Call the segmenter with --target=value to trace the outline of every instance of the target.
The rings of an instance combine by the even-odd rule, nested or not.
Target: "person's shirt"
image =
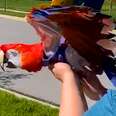
[[[94,105],[86,112],[85,112],[84,116],[116,116],[116,90],[108,90],[107,94],[104,95],[101,99],[102,100],[100,100]]]

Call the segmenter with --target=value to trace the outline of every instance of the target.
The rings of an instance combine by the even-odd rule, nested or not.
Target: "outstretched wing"
[[[104,25],[103,19],[108,19],[111,17],[100,13],[95,12],[90,8],[86,7],[72,6],[66,6],[64,7],[57,7],[53,8],[53,7],[45,9],[34,9],[27,17],[28,22],[35,28],[38,34],[39,36],[40,34],[41,39],[44,43],[48,43],[48,48],[54,44],[58,42],[55,41],[59,41],[61,37],[64,37],[73,48],[83,57],[91,64],[92,68],[99,72],[102,67],[101,65],[104,57],[105,55],[101,50],[99,46],[95,43],[99,40],[103,38],[105,38],[104,33],[102,33],[102,30],[105,24]]]

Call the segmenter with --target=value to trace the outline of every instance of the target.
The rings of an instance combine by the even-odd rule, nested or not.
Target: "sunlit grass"
[[[50,6],[51,1],[47,0],[6,0],[7,1],[6,4],[6,8],[8,9],[12,9],[22,11],[31,11],[29,10],[33,8],[31,7],[35,7],[38,8],[42,6],[42,7],[49,6]],[[110,9],[109,3],[110,5],[110,0],[105,0],[104,4],[102,8],[102,12],[109,15],[110,13],[109,9]],[[24,17],[25,15],[25,13],[20,13],[5,11],[7,12],[1,11],[0,12],[2,14],[6,14],[15,16]],[[113,2],[112,10],[111,14],[114,19],[116,19],[116,2]],[[5,8],[5,0],[1,0],[0,1],[0,8]]]
[[[13,16],[21,17],[25,17],[26,13],[20,13],[8,11],[0,10],[0,14],[8,15]]]
[[[31,101],[25,99],[19,98],[15,96],[5,92],[1,91],[0,92],[0,116],[58,116],[58,109],[52,108],[48,106],[42,105],[42,104]]]
[[[116,2],[114,2],[112,3],[112,11],[110,12],[110,0],[105,0],[103,7],[102,7],[102,11],[103,13],[110,15],[113,17],[113,19],[116,19]],[[111,13],[111,14],[110,14]]]
[[[6,0],[7,2],[6,3],[6,7],[7,9],[11,9],[23,11],[29,11],[29,10],[33,8],[31,7],[39,7],[44,4],[46,5],[50,4],[50,1],[43,0],[45,1],[41,0],[43,1],[39,0]],[[5,8],[5,0],[0,0],[0,8]]]

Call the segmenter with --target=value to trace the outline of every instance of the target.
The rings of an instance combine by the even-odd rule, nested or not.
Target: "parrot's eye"
[[[16,52],[11,52],[11,53],[14,57],[18,55],[17,54]]]
[[[14,57],[18,56],[19,55],[18,51],[14,50],[15,49],[10,49],[9,51],[8,49],[6,56],[7,54],[7,58]]]
[[[8,62],[8,67],[12,67],[11,68],[15,67],[19,67],[20,65],[20,55],[18,51],[13,49],[9,49],[11,50],[8,50],[6,54],[6,58],[8,59],[7,64]]]

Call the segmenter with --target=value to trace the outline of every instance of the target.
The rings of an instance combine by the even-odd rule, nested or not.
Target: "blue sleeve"
[[[108,90],[108,93],[101,98],[101,100],[100,100],[90,109],[86,112],[85,112],[84,116],[116,116],[116,90]]]
[[[84,5],[92,8],[97,11],[100,11],[104,2],[104,0],[85,0],[85,4]]]
[[[96,11],[100,11],[104,2],[104,0],[74,0],[74,5],[79,5],[84,4],[84,6],[87,6],[92,8]]]

